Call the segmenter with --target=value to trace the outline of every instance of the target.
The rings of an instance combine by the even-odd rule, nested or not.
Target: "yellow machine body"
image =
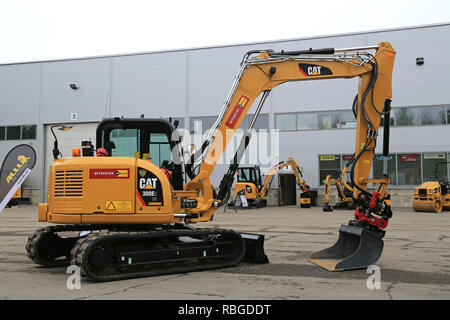
[[[255,184],[250,182],[236,182],[235,186],[234,195],[235,199],[241,191],[244,190],[246,198],[249,200],[253,200],[258,198],[259,196],[259,191]]]
[[[154,165],[150,161],[127,157],[83,157],[79,158],[66,158],[55,160],[50,168],[49,181],[48,203],[40,206],[39,221],[47,221],[55,223],[86,224],[99,224],[138,223],[152,224],[176,222],[180,220],[173,217],[175,213],[180,213],[180,201],[173,199],[172,188],[168,179],[158,166]],[[144,201],[153,197],[154,201]]]
[[[450,210],[450,194],[443,192],[441,184],[437,181],[428,181],[416,187],[413,196],[413,200],[412,202],[414,210],[420,212],[433,212],[440,213],[443,209]]]
[[[18,199],[22,198],[22,189],[23,188],[19,187],[13,196],[12,199]]]

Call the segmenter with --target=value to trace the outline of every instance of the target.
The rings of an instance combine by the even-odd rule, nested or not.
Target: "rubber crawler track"
[[[59,225],[39,229],[30,237],[26,246],[28,257],[37,264],[47,267],[55,267],[66,266],[70,264],[79,266],[81,274],[94,281],[107,281],[168,274],[189,272],[228,267],[233,266],[241,262],[245,254],[245,243],[241,236],[233,230],[211,229],[192,229],[179,224],[158,226],[152,225]],[[119,252],[152,251],[155,243],[166,242],[171,238],[170,250],[178,250],[172,239],[187,237],[195,239],[208,247],[215,248],[216,242],[220,243],[220,239],[226,238],[228,242],[232,244],[232,252],[215,256],[214,254],[199,258],[164,260],[166,261],[127,265],[120,262]],[[62,238],[57,235],[58,232],[79,232],[82,231],[92,231],[87,236]],[[102,268],[98,269],[98,264],[92,262],[96,259],[108,261]],[[107,229],[108,233],[99,231]],[[94,258],[99,256],[99,251],[101,258]],[[179,250],[183,250],[182,245]]]

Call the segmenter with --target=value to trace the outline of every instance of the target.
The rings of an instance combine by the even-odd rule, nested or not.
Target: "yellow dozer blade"
[[[342,225],[339,230],[339,237],[337,242],[332,246],[328,248],[312,254],[309,261],[329,271],[341,271],[345,270],[366,268],[374,263],[380,258],[383,248],[384,243],[380,236],[373,232],[364,228],[346,225]]]

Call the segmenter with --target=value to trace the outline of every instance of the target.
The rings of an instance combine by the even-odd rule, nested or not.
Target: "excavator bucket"
[[[246,252],[243,260],[248,262],[255,263],[268,263],[269,261],[264,251],[264,235],[255,234],[241,233],[241,237],[245,240],[245,244]]]
[[[332,246],[326,249],[313,253],[308,261],[318,265],[330,271],[341,271],[345,270],[365,268],[375,263],[381,255],[383,248],[383,240],[375,233],[367,229],[353,226],[342,225],[339,230],[339,237],[337,242]]]

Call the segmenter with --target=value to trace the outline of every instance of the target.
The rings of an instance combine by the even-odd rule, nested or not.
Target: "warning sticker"
[[[249,98],[243,95],[241,95],[241,96],[238,101],[238,102],[227,120],[225,124],[228,127],[232,129],[234,128],[238,120],[245,108],[249,100]]]
[[[132,201],[111,200],[108,200],[105,205],[106,211],[128,212],[131,212],[132,210]]]

